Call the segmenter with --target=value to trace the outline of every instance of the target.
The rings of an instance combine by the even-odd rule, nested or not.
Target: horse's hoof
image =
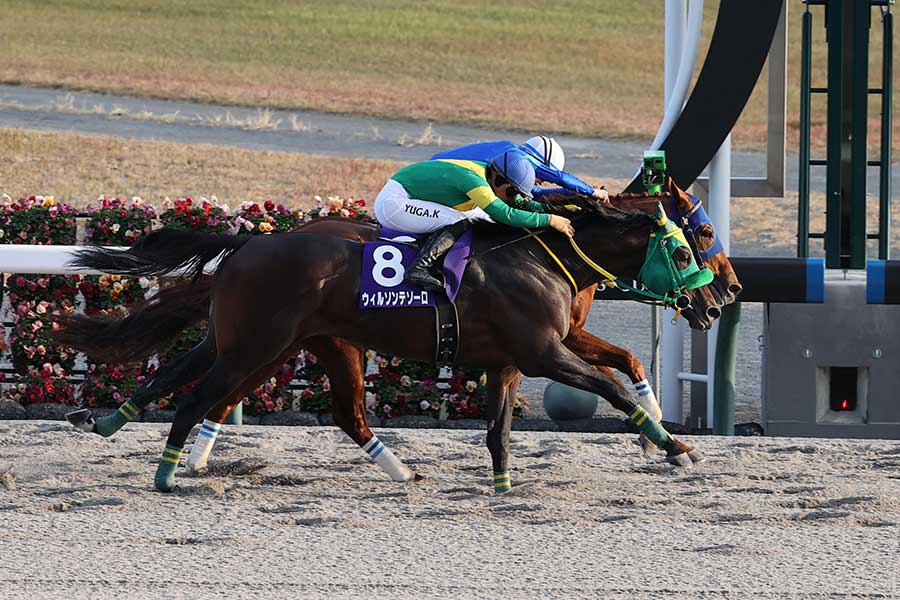
[[[654,444],[642,433],[639,437],[639,444],[641,447],[644,458],[648,460],[652,460],[658,450],[658,447]]]
[[[687,452],[681,452],[683,453],[668,456],[667,461],[671,464],[678,467],[685,468],[690,468],[693,466],[693,462]]]
[[[208,465],[207,461],[199,462],[195,464],[188,461],[185,466],[186,466],[187,470],[193,474],[198,474],[207,471]]]
[[[67,421],[76,428],[82,431],[90,433],[95,431],[95,421],[90,410],[86,408],[70,412],[65,415]]]
[[[692,463],[696,463],[703,462],[706,458],[698,450],[694,449],[687,453],[690,459],[691,459]]]
[[[156,477],[154,481],[154,486],[157,491],[164,493],[169,493],[173,491],[176,487],[175,483],[175,479],[174,475],[170,477]]]

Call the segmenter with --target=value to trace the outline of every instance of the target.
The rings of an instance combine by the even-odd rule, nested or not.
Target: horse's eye
[[[682,270],[691,265],[692,253],[684,246],[680,246],[674,250],[672,254],[672,258],[678,270]]]
[[[707,223],[705,223],[698,228],[695,233],[695,239],[699,250],[706,250],[712,246],[715,240],[715,233],[711,225]]]

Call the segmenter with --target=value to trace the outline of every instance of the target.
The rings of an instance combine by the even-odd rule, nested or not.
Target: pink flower
[[[428,410],[431,408],[431,404],[426,400],[422,400],[419,404],[419,408],[424,411]]]
[[[350,212],[346,209],[341,209],[340,212],[340,216],[346,218],[347,218],[350,216]]]

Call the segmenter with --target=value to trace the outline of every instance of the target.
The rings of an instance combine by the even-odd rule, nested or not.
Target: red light
[[[847,410],[849,407],[849,403],[845,398],[841,403],[841,410]]]

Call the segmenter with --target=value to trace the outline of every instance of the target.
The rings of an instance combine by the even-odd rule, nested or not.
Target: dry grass
[[[314,195],[334,194],[372,199],[391,175],[405,163],[395,161],[339,158],[294,153],[244,150],[217,146],[134,140],[97,136],[0,129],[0,190],[15,197],[32,194],[48,194],[81,208],[99,195],[138,195],[149,201],[182,195],[217,195],[221,201],[232,203],[245,200],[276,199],[292,207],[310,207]],[[628,181],[586,178],[596,185],[603,183],[611,190],[622,188]]]
[[[101,194],[114,195],[138,195],[149,201],[182,195],[217,195],[221,201],[230,202],[270,198],[277,199],[293,207],[308,207],[316,193],[372,198],[390,176],[402,163],[380,160],[333,158],[293,153],[254,151],[203,145],[191,145],[152,141],[125,140],[117,138],[0,129],[0,189],[14,196],[33,194],[51,194],[80,208]]]
[[[166,0],[7,0],[0,15],[1,80],[178,98],[465,122],[534,130],[648,138],[655,131],[662,113],[663,4],[651,3],[642,10],[617,0],[567,0],[547,18],[547,5],[529,0],[516,0],[494,5],[471,0],[367,0],[286,2],[282,0],[203,0],[179,4]],[[788,99],[791,144],[797,141],[800,6],[791,2]],[[759,146],[765,138],[765,81],[761,82],[736,132],[737,146]],[[821,10],[815,12],[814,85],[824,85],[825,49]],[[880,22],[874,18],[871,82],[879,86]],[[718,3],[706,3],[705,40],[711,35]],[[813,133],[819,144],[823,136],[821,127]],[[900,140],[900,121],[893,132]]]

